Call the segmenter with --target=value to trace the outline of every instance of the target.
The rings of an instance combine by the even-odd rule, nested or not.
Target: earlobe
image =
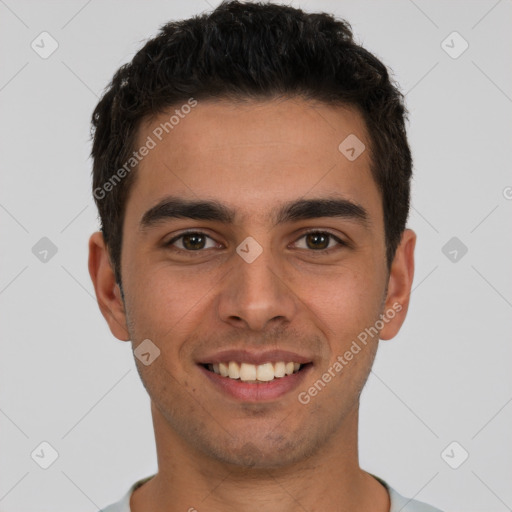
[[[101,232],[94,232],[89,239],[89,253],[88,268],[95,290],[96,296],[100,310],[108,324],[113,335],[120,340],[125,341],[129,341],[130,337],[128,332],[124,307],[119,287],[115,280],[115,275],[110,260],[108,250]]]
[[[408,309],[414,273],[414,252],[416,240],[416,234],[410,229],[405,229],[402,235],[401,241],[397,249],[391,266],[388,284],[387,294],[383,314],[386,318],[384,320],[384,326],[380,333],[380,339],[388,340],[394,337],[400,329],[405,319]]]

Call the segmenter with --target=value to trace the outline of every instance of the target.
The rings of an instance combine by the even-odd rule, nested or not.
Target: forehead
[[[129,203],[134,202],[141,208],[156,205],[162,197],[170,194],[195,199],[212,199],[220,201],[243,213],[252,215],[266,208],[302,197],[338,194],[357,203],[376,203],[375,207],[380,210],[380,197],[370,171],[369,141],[363,119],[356,110],[346,107],[335,107],[299,99],[240,102],[201,100],[193,108],[184,108],[185,103],[144,121],[141,125],[138,134],[137,147],[152,146],[138,165]],[[349,159],[345,152],[348,140],[357,152],[366,147],[356,159]]]

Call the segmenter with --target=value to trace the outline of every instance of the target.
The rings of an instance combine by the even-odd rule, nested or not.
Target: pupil
[[[185,235],[183,242],[185,247],[192,250],[196,250],[201,249],[204,245],[204,238],[202,235],[198,234],[187,234],[189,235]]]
[[[308,245],[310,248],[323,249],[327,247],[328,245],[328,239],[329,237],[324,234],[309,234],[307,237]],[[308,243],[313,240],[313,244]],[[318,245],[317,241],[320,241],[320,245]]]

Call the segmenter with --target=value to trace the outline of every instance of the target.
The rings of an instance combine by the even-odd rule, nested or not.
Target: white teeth
[[[255,365],[244,363],[242,363],[240,367],[240,373],[239,371],[240,380],[245,381],[251,381],[256,380],[257,373],[257,369]]]
[[[245,382],[269,382],[277,378],[281,378],[299,371],[301,364],[294,362],[278,362],[274,363],[268,362],[259,365],[255,365],[248,363],[243,363],[239,364],[234,361],[230,361],[206,365],[209,370],[224,377],[235,379],[239,379]]]
[[[224,377],[227,377],[229,374],[229,368],[227,364],[223,363],[219,363],[219,367],[220,375]]]
[[[240,378],[240,370],[239,366],[236,362],[230,361],[232,362],[229,362],[228,370],[228,374],[229,378],[233,379],[237,379]]]
[[[285,368],[286,366],[284,362],[276,362],[274,366],[274,375],[276,378],[280,378],[285,376],[286,374]]]
[[[264,363],[266,364],[259,365],[257,368],[256,376],[257,380],[267,382],[265,381],[270,381],[274,379],[275,374],[273,366],[271,363]]]

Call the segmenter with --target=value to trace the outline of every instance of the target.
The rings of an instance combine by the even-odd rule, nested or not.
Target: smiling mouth
[[[241,362],[229,361],[229,362],[210,364],[202,364],[203,367],[212,372],[228,379],[237,380],[247,383],[266,383],[271,382],[275,379],[281,379],[299,372],[312,363],[301,364],[296,362],[287,362],[281,361],[272,363],[268,362],[258,365]]]

